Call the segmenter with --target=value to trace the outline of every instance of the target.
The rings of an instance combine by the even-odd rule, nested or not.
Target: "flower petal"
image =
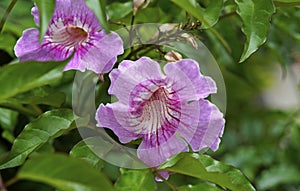
[[[102,29],[102,28],[97,18],[93,12],[93,11],[88,8],[85,2],[85,0],[56,0],[56,4],[54,13],[52,19],[50,23],[52,24],[56,21],[60,19],[62,19],[65,24],[69,22],[70,22],[77,26],[84,28],[88,28],[90,30],[87,32],[95,32]]]
[[[31,14],[33,15],[35,24],[38,26],[40,25],[39,14],[39,12],[37,6],[35,5],[31,10]]]
[[[197,102],[194,102],[199,104],[200,108],[200,118],[199,118],[197,127],[196,131],[192,132],[187,129],[182,129],[180,130],[180,134],[186,139],[190,139],[188,142],[194,151],[198,151],[204,148],[209,148],[213,150],[213,151],[217,150],[218,147],[220,142],[220,138],[218,137],[221,137],[223,132],[225,121],[222,114],[215,105],[206,100],[201,99]],[[189,138],[192,137],[192,139]]]
[[[144,163],[150,167],[156,167],[163,163],[164,162],[169,158],[175,154],[182,152],[188,151],[187,144],[180,138],[175,134],[170,137],[169,136],[166,140],[163,135],[163,134],[157,137],[153,136],[152,140],[146,137],[145,136],[142,142],[138,148],[138,156]],[[164,141],[162,144],[154,146],[150,143],[154,141]]]
[[[118,137],[121,143],[127,143],[140,137],[140,136],[131,132],[127,130],[124,126],[129,126],[127,123],[128,111],[127,113],[128,108],[123,105],[116,103],[112,104],[107,104],[105,107],[102,103],[97,110],[96,114],[97,126],[100,127],[105,127],[111,129]]]
[[[92,37],[98,39],[91,42],[92,46],[88,47],[84,50],[86,53],[82,52],[82,57],[77,67],[79,67],[77,68],[84,67],[80,65],[84,65],[86,69],[92,70],[96,73],[106,73],[110,71],[118,58],[116,57],[124,52],[123,48],[123,44],[122,40],[117,33],[112,32],[106,36],[103,31],[100,35],[100,33]],[[74,65],[70,69],[67,65],[66,70],[71,69],[76,69]],[[83,50],[79,50],[77,51],[81,51]]]
[[[161,182],[168,179],[170,174],[171,174],[171,172],[165,171],[158,171],[158,174],[163,178],[165,179],[163,180],[160,178],[156,176],[155,179],[156,181]]]
[[[84,27],[84,24],[88,24],[89,26],[92,30],[88,32],[95,32],[101,30],[102,28],[97,18],[92,10],[87,7],[85,0],[70,0],[71,2],[71,15],[73,15],[78,18],[82,23]]]
[[[21,38],[19,38],[14,48],[15,54],[17,57],[21,57],[27,54],[40,48],[39,39],[39,33],[38,29],[32,28],[24,30],[22,35]]]
[[[125,60],[121,62],[118,69],[114,69],[110,75],[111,83],[110,87],[108,91],[110,94],[114,95],[118,98],[121,103],[128,104],[130,99],[130,94],[133,89],[139,84],[147,80],[160,80],[164,78],[158,63],[146,57],[143,57],[136,61]]]
[[[37,61],[47,61],[54,60],[55,56],[52,55],[54,54],[49,53],[49,49],[46,45],[45,47],[40,45],[39,42],[39,32],[36,28],[32,28],[24,31],[22,36],[21,37],[17,42],[14,48],[15,53],[21,62],[26,61],[34,60]]]
[[[215,82],[209,77],[203,76],[200,72],[198,63],[196,61],[189,59],[185,59],[175,62],[169,63],[165,65],[164,70],[168,79],[171,81],[175,82],[173,86],[175,91],[179,92],[181,99],[194,100],[198,100],[198,99],[207,97],[210,93],[216,93],[217,90]]]

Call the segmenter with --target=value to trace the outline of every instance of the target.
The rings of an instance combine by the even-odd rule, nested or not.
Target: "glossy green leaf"
[[[178,191],[221,191],[223,190],[219,188],[214,186],[214,185],[209,184],[205,183],[199,183],[201,184],[193,185],[182,186],[178,188]]]
[[[243,52],[240,59],[240,63],[244,61],[262,45],[266,40],[270,23],[271,17],[275,12],[275,8],[273,4],[272,0],[263,0],[265,1],[257,0],[235,0],[238,7],[237,12],[241,18],[243,22],[242,30],[246,37],[246,41]]]
[[[35,181],[47,184],[52,186],[57,189],[65,191],[100,191],[98,190],[112,191],[113,188],[110,182],[105,175],[98,171],[88,164],[81,160],[71,157],[66,156],[61,154],[42,154],[33,157],[28,160],[20,170],[17,175],[17,179],[23,179]]]
[[[121,169],[121,175],[115,184],[115,187],[117,191],[143,191],[145,190],[150,191],[154,191],[156,187],[153,175],[151,169],[135,170],[131,170]]]
[[[255,189],[243,174],[237,169],[232,166],[223,163],[215,160],[208,156],[194,153],[180,153],[167,161],[158,168],[158,170],[166,170],[172,172],[186,175],[194,177],[214,183],[222,187],[227,188],[234,191],[254,191]]]
[[[70,156],[77,158],[79,158],[84,160],[88,163],[95,167],[96,168],[100,170],[103,166],[104,165],[104,161],[91,150],[89,145],[87,143],[88,141],[94,139],[92,138],[88,138],[85,140],[83,140],[79,142],[79,143],[74,146],[70,152]]]
[[[41,43],[47,30],[54,11],[55,5],[55,0],[34,0],[37,6],[39,11],[40,27],[40,41]]]
[[[3,130],[2,134],[1,135],[3,138],[12,143],[13,142],[15,138],[13,134],[14,133],[14,129],[17,123],[18,117],[18,113],[12,110],[3,108],[0,108],[0,125]]]
[[[43,96],[34,95],[26,97],[18,98],[12,98],[8,100],[11,101],[18,103],[25,104],[40,104],[52,106],[57,107],[61,106],[64,102],[66,97],[64,93],[58,92],[57,92]]]
[[[111,4],[107,7],[107,11],[110,19],[115,20],[121,19],[128,15],[128,14],[132,12],[132,2],[130,1],[128,2],[123,3],[117,2],[115,2]]]
[[[103,29],[108,33],[110,32],[109,26],[107,21],[106,8],[106,0],[87,0],[86,2],[88,7],[94,12],[101,24]]]
[[[37,62],[26,62],[7,65],[1,68],[0,69],[0,101],[7,98],[12,97],[20,93],[22,93],[32,89],[38,87],[55,82],[60,79],[61,79],[64,65],[70,60],[60,62],[43,62],[45,63]]]
[[[67,109],[55,110],[47,112],[42,115],[36,120],[26,125],[24,129],[15,140],[10,153],[0,164],[0,169],[3,169],[17,166],[22,164],[31,153],[46,143],[51,139],[55,138],[61,135],[65,132],[73,128],[74,127],[70,125],[73,123],[74,118],[72,110]]]
[[[13,132],[14,128],[17,123],[18,113],[12,110],[7,109],[3,108],[0,108],[0,125],[2,128],[3,129],[7,130],[11,132]]]
[[[172,0],[172,2],[173,2],[190,14],[198,19],[202,22],[202,28],[209,28],[213,26],[217,22],[223,6],[223,1],[221,0],[211,0],[210,4],[205,8],[201,7],[197,2],[190,0],[183,1],[181,0]]]

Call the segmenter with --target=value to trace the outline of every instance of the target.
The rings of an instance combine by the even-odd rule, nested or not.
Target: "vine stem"
[[[9,109],[20,112],[21,113],[27,115],[35,116],[39,116],[40,113],[34,112],[37,110],[33,111],[23,106],[15,105],[8,103],[0,103],[0,107],[6,108]]]
[[[130,26],[129,37],[129,41],[131,49],[131,51],[132,53],[134,49],[132,39],[133,41],[133,35],[132,37],[133,33],[132,35],[133,31],[133,26],[135,18],[135,15],[132,15],[131,20]]]
[[[0,175],[0,191],[7,191],[3,183],[3,180],[1,174]]]
[[[7,17],[15,5],[17,1],[18,0],[12,0],[10,4],[4,13],[2,18],[0,22],[0,33],[2,32],[4,25],[6,21]]]
[[[6,188],[12,185],[18,181],[19,181],[19,177],[18,179],[16,176],[6,182],[4,185]]]
[[[273,1],[276,7],[283,6],[299,6],[300,4],[300,2],[284,2],[276,1],[277,0]]]

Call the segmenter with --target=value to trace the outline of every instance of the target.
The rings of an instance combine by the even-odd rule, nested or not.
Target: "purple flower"
[[[165,75],[162,72],[159,64],[146,56],[136,61],[131,61],[125,60],[121,62],[118,68],[113,70],[110,74],[111,84],[108,91],[111,95],[115,95],[118,99],[118,102],[105,105],[101,104],[97,110],[96,117],[98,127],[105,127],[113,130],[123,144],[139,138],[143,139],[137,150],[138,157],[147,165],[153,167],[158,166],[173,155],[184,151],[188,151],[188,144],[195,152],[207,147],[216,150],[220,142],[219,137],[222,135],[225,121],[222,114],[215,105],[204,99],[212,93],[216,93],[216,83],[209,77],[203,76],[200,72],[198,64],[195,60],[185,59],[175,62],[168,63],[163,67]]]
[[[93,12],[87,7],[84,0],[56,0],[56,6],[48,28],[41,44],[39,44],[39,31],[35,28],[31,28],[24,31],[22,36],[18,41],[15,47],[15,55],[22,61],[36,60],[37,61],[48,61],[53,60],[60,61],[65,59],[71,55],[75,51],[74,56],[66,66],[64,70],[76,69],[82,71],[86,69],[92,70],[96,73],[104,73],[110,71],[117,59],[117,55],[122,54],[123,52],[122,40],[116,33],[112,32],[108,34],[105,33]],[[33,7],[32,12],[36,24],[39,25],[39,12],[37,7]]]

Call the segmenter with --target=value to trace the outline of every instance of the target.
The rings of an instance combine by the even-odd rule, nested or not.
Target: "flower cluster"
[[[111,129],[118,136],[120,143],[127,143],[133,140],[142,139],[137,151],[138,158],[150,167],[157,167],[173,155],[190,149],[197,151],[207,147],[215,151],[219,145],[225,122],[223,115],[214,104],[205,99],[211,94],[217,91],[216,85],[212,78],[201,75],[198,62],[190,59],[182,59],[178,61],[168,63],[163,67],[163,71],[158,63],[147,57],[143,57],[135,61],[123,60],[117,68],[112,70],[109,75],[111,82],[108,92],[118,98],[118,102],[105,105],[101,104],[96,113],[97,126]],[[66,66],[65,70],[75,69],[80,71],[91,70],[97,73],[108,73],[117,60],[117,56],[123,53],[123,45],[122,40],[117,33],[112,32],[108,34],[105,33],[93,12],[87,7],[84,0],[56,0],[55,9],[47,31],[40,45],[38,29],[33,28],[25,30],[15,46],[15,54],[22,61],[35,60],[39,61],[64,60],[74,52],[74,56]],[[39,25],[39,10],[35,7],[31,10],[36,24]]]

